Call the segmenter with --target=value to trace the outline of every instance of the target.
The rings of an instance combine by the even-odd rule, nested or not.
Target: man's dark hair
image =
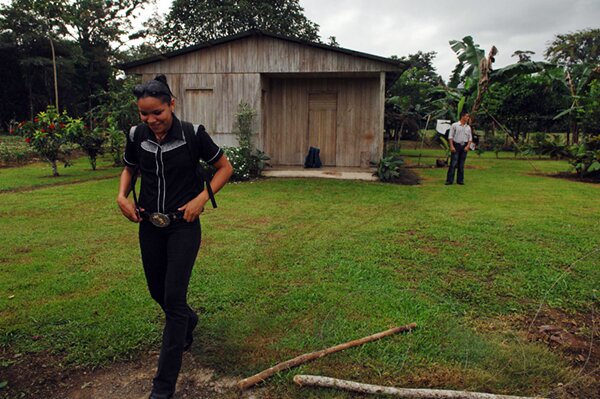
[[[460,114],[460,118],[462,118],[464,116],[469,114],[469,112],[465,110],[462,110]]]

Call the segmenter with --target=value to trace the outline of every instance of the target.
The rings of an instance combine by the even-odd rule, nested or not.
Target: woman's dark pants
[[[466,144],[460,144],[454,143],[455,151],[451,156],[451,160],[447,175],[446,184],[452,184],[454,180],[455,171],[457,170],[457,184],[464,184],[464,167],[467,155],[467,152],[465,152],[465,148]]]
[[[141,221],[139,229],[139,238],[144,269],[149,290],[152,297],[162,308],[166,317],[157,372],[153,380],[153,392],[157,393],[170,394],[174,392],[181,364],[188,322],[193,317],[193,312],[186,302],[187,290],[193,266],[200,246],[201,236],[200,222],[197,220],[193,222],[177,221],[165,228],[156,227],[147,221]]]

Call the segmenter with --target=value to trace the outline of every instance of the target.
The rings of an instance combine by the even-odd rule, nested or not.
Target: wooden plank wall
[[[240,101],[246,102],[257,111],[253,131],[258,141],[258,132],[261,125],[261,78],[259,74],[199,74],[166,74],[169,85],[176,98],[176,106],[175,113],[182,119],[190,122],[203,124],[215,142],[222,146],[236,146],[237,142],[234,132],[237,112]],[[144,74],[143,79],[148,80],[153,78],[155,74]]]
[[[380,78],[342,79],[307,79],[289,78],[285,79],[271,78],[267,95],[266,124],[263,142],[265,143],[264,151],[272,158],[273,165],[302,165],[309,146],[309,93],[337,93],[336,166],[366,166],[365,162],[378,160],[381,155],[383,140],[383,125],[381,119]]]

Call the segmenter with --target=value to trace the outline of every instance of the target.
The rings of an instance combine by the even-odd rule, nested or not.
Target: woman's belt
[[[180,220],[184,220],[183,218],[184,212],[181,211],[165,214],[158,212],[153,212],[141,211],[141,210],[138,204],[138,199],[136,193],[135,186],[139,170],[139,168],[136,168],[132,175],[130,187],[130,190],[133,194],[134,204],[137,211],[140,216],[143,220],[147,220],[151,222],[154,226],[159,227],[165,227],[169,226],[172,222]]]
[[[163,214],[158,212],[154,212],[152,213],[144,211],[139,211],[140,216],[143,220],[147,220],[151,222],[154,226],[163,228],[169,226],[173,222],[183,220],[184,213],[183,211],[179,211],[167,214]]]

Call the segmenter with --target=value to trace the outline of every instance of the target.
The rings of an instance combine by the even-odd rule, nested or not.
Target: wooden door
[[[320,148],[320,158],[324,166],[336,166],[337,124],[337,93],[309,93],[309,100],[308,146],[316,147]]]

